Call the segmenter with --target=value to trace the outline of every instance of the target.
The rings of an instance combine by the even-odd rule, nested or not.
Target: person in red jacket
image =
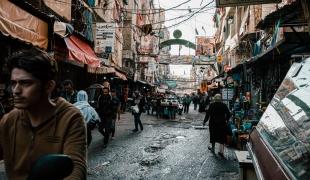
[[[86,126],[83,117],[77,108],[62,98],[51,99],[51,94],[55,87],[55,83],[54,78],[57,72],[57,66],[56,61],[49,57],[47,53],[35,48],[24,50],[15,54],[8,58],[9,65],[8,66],[11,73],[11,86],[15,108],[4,116],[0,121],[0,159],[4,159],[6,173],[9,179],[27,179],[35,162],[43,155],[52,154],[65,154],[71,157],[74,165],[72,173],[66,178],[71,179],[86,179],[86,151],[87,147],[86,142]]]

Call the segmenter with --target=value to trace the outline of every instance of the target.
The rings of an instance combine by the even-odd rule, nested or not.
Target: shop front
[[[83,38],[75,34],[71,35],[63,38],[55,34],[54,43],[55,41],[54,52],[54,58],[58,61],[59,65],[59,71],[57,79],[58,83],[60,83],[65,80],[68,79],[72,80],[75,85],[76,89],[84,89],[91,85],[92,82],[89,75],[88,76],[88,71],[87,67],[93,68],[95,69],[100,67],[100,61],[89,44]]]

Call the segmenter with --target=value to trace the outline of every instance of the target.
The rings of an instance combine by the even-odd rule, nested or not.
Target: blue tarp
[[[83,13],[83,15],[85,19],[86,24],[86,28],[83,33],[83,34],[86,38],[86,39],[90,41],[94,41],[93,37],[92,24],[93,24],[92,13],[87,10],[86,9]]]

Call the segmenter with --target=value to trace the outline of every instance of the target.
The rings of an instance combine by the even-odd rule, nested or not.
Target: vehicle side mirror
[[[27,180],[43,180],[41,179],[48,180],[59,180],[63,179],[71,174],[73,169],[73,163],[72,159],[68,156],[63,154],[47,154],[49,155],[44,155],[38,159],[32,168],[31,172]]]

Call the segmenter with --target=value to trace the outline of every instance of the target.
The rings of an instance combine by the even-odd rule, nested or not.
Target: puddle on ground
[[[175,138],[183,140],[185,139],[185,136],[178,136]]]
[[[159,155],[150,155],[142,159],[143,160],[139,163],[143,166],[152,166],[156,164],[160,163],[160,159]]]
[[[181,140],[185,140],[185,136],[179,135],[178,136],[173,134],[165,133],[161,133],[158,137],[154,138],[154,139],[150,145],[145,148],[144,147],[144,151],[150,153],[154,153],[162,150],[167,147],[167,146],[171,144],[176,143]]]

